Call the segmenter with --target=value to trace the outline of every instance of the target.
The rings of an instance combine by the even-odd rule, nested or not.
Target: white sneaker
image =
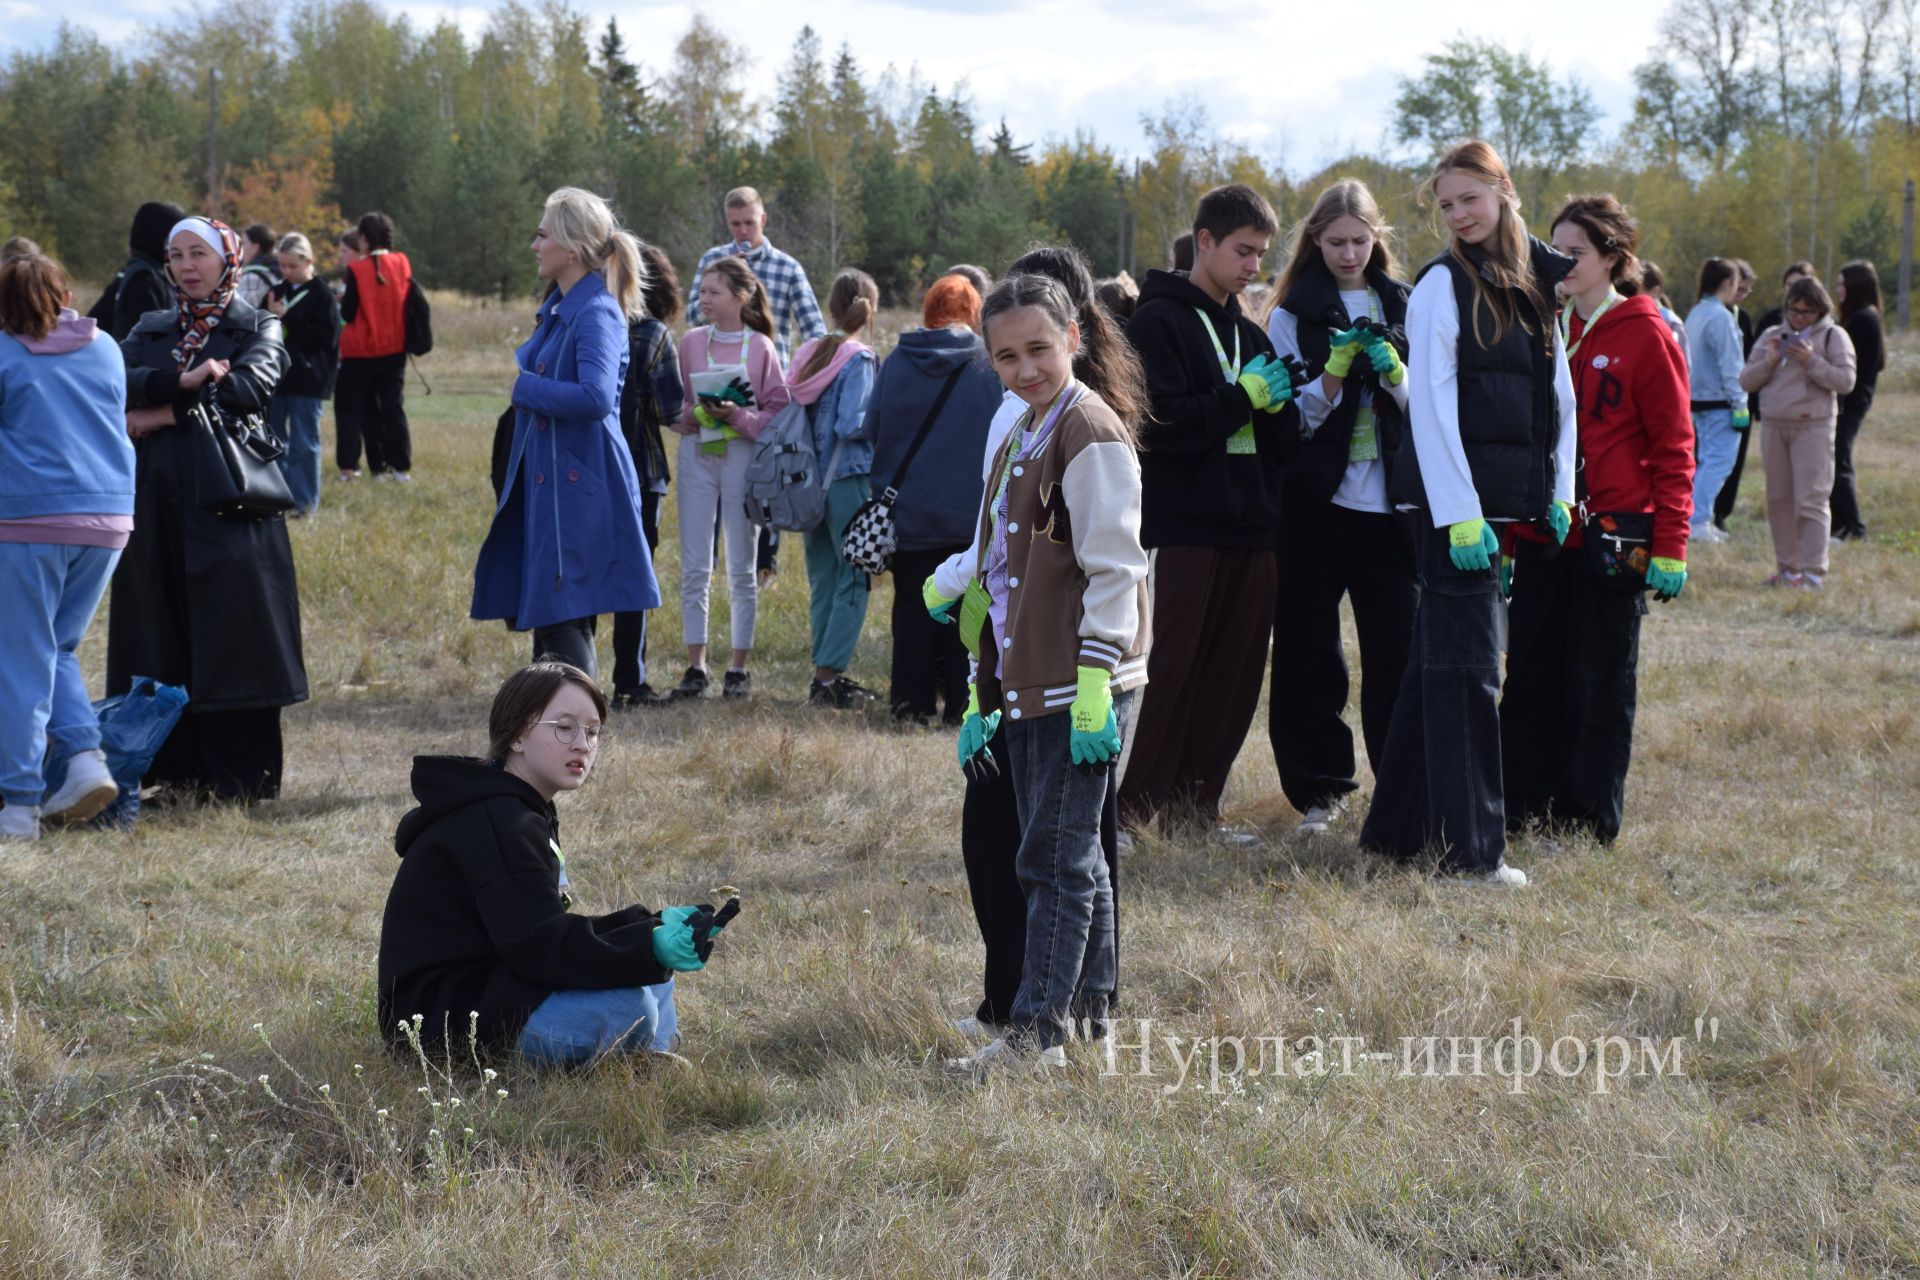
[[[983,1022],[974,1014],[950,1020],[952,1027],[964,1037],[975,1040],[990,1041],[998,1035],[997,1029]]]
[[[0,809],[0,840],[28,842],[38,840],[40,833],[39,809],[30,807],[8,805]]]
[[[1223,824],[1214,828],[1209,837],[1210,843],[1232,847],[1248,847],[1259,843],[1260,837],[1255,833],[1245,831]]]
[[[1135,840],[1133,833],[1123,828],[1116,833],[1116,852],[1128,852],[1134,848]]]
[[[1689,542],[1699,544],[1715,544],[1728,542],[1730,535],[1710,523],[1690,531]]]
[[[1068,1065],[1064,1046],[1057,1045],[1043,1050],[1037,1048],[1030,1042],[1003,1036],[985,1045],[970,1056],[946,1060],[949,1069],[983,1076],[993,1071],[1010,1069],[1039,1073],[1052,1070],[1064,1070]]]
[[[95,749],[79,753],[70,759],[66,779],[60,788],[44,802],[42,809],[44,820],[56,825],[74,825],[89,822],[118,797],[120,789],[109,774],[103,750]]]
[[[1498,866],[1489,871],[1464,875],[1460,879],[1469,884],[1501,887],[1519,888],[1527,886],[1528,878],[1525,872],[1502,861]]]
[[[1333,824],[1345,811],[1347,803],[1345,797],[1335,797],[1326,804],[1310,806],[1296,829],[1296,834],[1309,837],[1330,833]]]

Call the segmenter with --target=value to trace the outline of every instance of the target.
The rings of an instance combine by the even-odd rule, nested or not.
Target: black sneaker
[[[809,683],[808,702],[810,706],[826,708],[837,708],[843,705],[838,699],[836,683],[813,680]]]
[[[698,699],[705,696],[710,682],[707,671],[698,667],[689,667],[682,680],[668,695],[668,700],[672,701]]]
[[[625,711],[662,705],[669,699],[661,694],[648,683],[643,682],[640,686],[630,689],[617,691],[610,702],[610,709],[617,711]]]
[[[809,688],[809,704],[817,706],[830,707],[836,709],[850,709],[878,700],[879,695],[874,691],[842,675],[829,682],[811,681]]]
[[[751,677],[748,672],[728,670],[724,676],[722,694],[725,699],[744,699],[751,695]]]

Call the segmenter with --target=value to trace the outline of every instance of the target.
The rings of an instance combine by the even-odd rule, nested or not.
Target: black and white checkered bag
[[[850,520],[843,535],[842,556],[848,563],[870,575],[887,573],[898,547],[898,532],[893,513],[900,485],[966,366],[962,364],[951,372],[888,485],[881,494],[862,505]]]

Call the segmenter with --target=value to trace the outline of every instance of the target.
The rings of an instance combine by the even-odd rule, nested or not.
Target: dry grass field
[[[0,856],[0,1277],[500,1277],[1551,1276],[1824,1277],[1920,1274],[1920,351],[1904,347],[1858,448],[1872,542],[1838,548],[1825,595],[1775,594],[1757,586],[1771,566],[1754,466],[1731,544],[1698,549],[1685,599],[1655,608],[1644,631],[1640,717],[1625,833],[1615,847],[1516,845],[1534,886],[1512,894],[1437,884],[1357,855],[1352,818],[1317,845],[1296,844],[1262,733],[1242,752],[1228,816],[1266,834],[1253,850],[1143,838],[1127,863],[1122,898],[1122,1042],[1152,1039],[1108,1077],[1083,1057],[1065,1080],[954,1081],[940,1063],[965,1047],[946,1023],[976,1001],[979,952],[957,851],[961,785],[948,737],[808,710],[804,569],[794,546],[764,607],[755,700],[619,718],[588,788],[560,805],[575,891],[585,909],[696,900],[723,881],[742,887],[747,907],[706,970],[678,984],[690,1074],[610,1064],[569,1077],[404,1063],[384,1053],[374,1025],[373,954],[413,754],[480,749],[490,693],[527,651],[527,638],[465,619],[472,561],[489,516],[488,443],[526,313],[441,301],[430,398],[413,389],[417,483],[328,485],[320,514],[294,526],[313,699],[288,713],[286,794],[257,808],[154,812],[132,833],[59,835]],[[855,677],[885,686],[887,581],[877,582]],[[655,677],[678,678],[677,645],[662,644]],[[85,651],[98,680],[105,613]],[[679,634],[671,600],[655,636]]]

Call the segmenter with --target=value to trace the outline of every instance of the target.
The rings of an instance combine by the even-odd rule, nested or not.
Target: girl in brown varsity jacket
[[[1101,344],[1100,359],[1087,361],[1088,383],[1075,379],[1072,365],[1082,339],[1072,303],[1059,282],[1026,274],[1001,282],[983,304],[982,325],[990,360],[1005,386],[1027,406],[990,475],[983,503],[975,581],[962,608],[963,634],[978,658],[974,698],[961,733],[962,763],[977,759],[1003,726],[1023,830],[1016,862],[1027,905],[1026,953],[1008,1032],[961,1063],[976,1070],[1005,1065],[1064,1066],[1069,1024],[1080,1023],[1096,1044],[1106,1037],[1107,1004],[1115,983],[1114,900],[1098,837],[1101,814],[1137,689],[1146,680],[1149,624],[1145,585],[1148,559],[1140,544],[1140,473],[1132,429],[1146,400],[1138,361],[1124,343]]]

